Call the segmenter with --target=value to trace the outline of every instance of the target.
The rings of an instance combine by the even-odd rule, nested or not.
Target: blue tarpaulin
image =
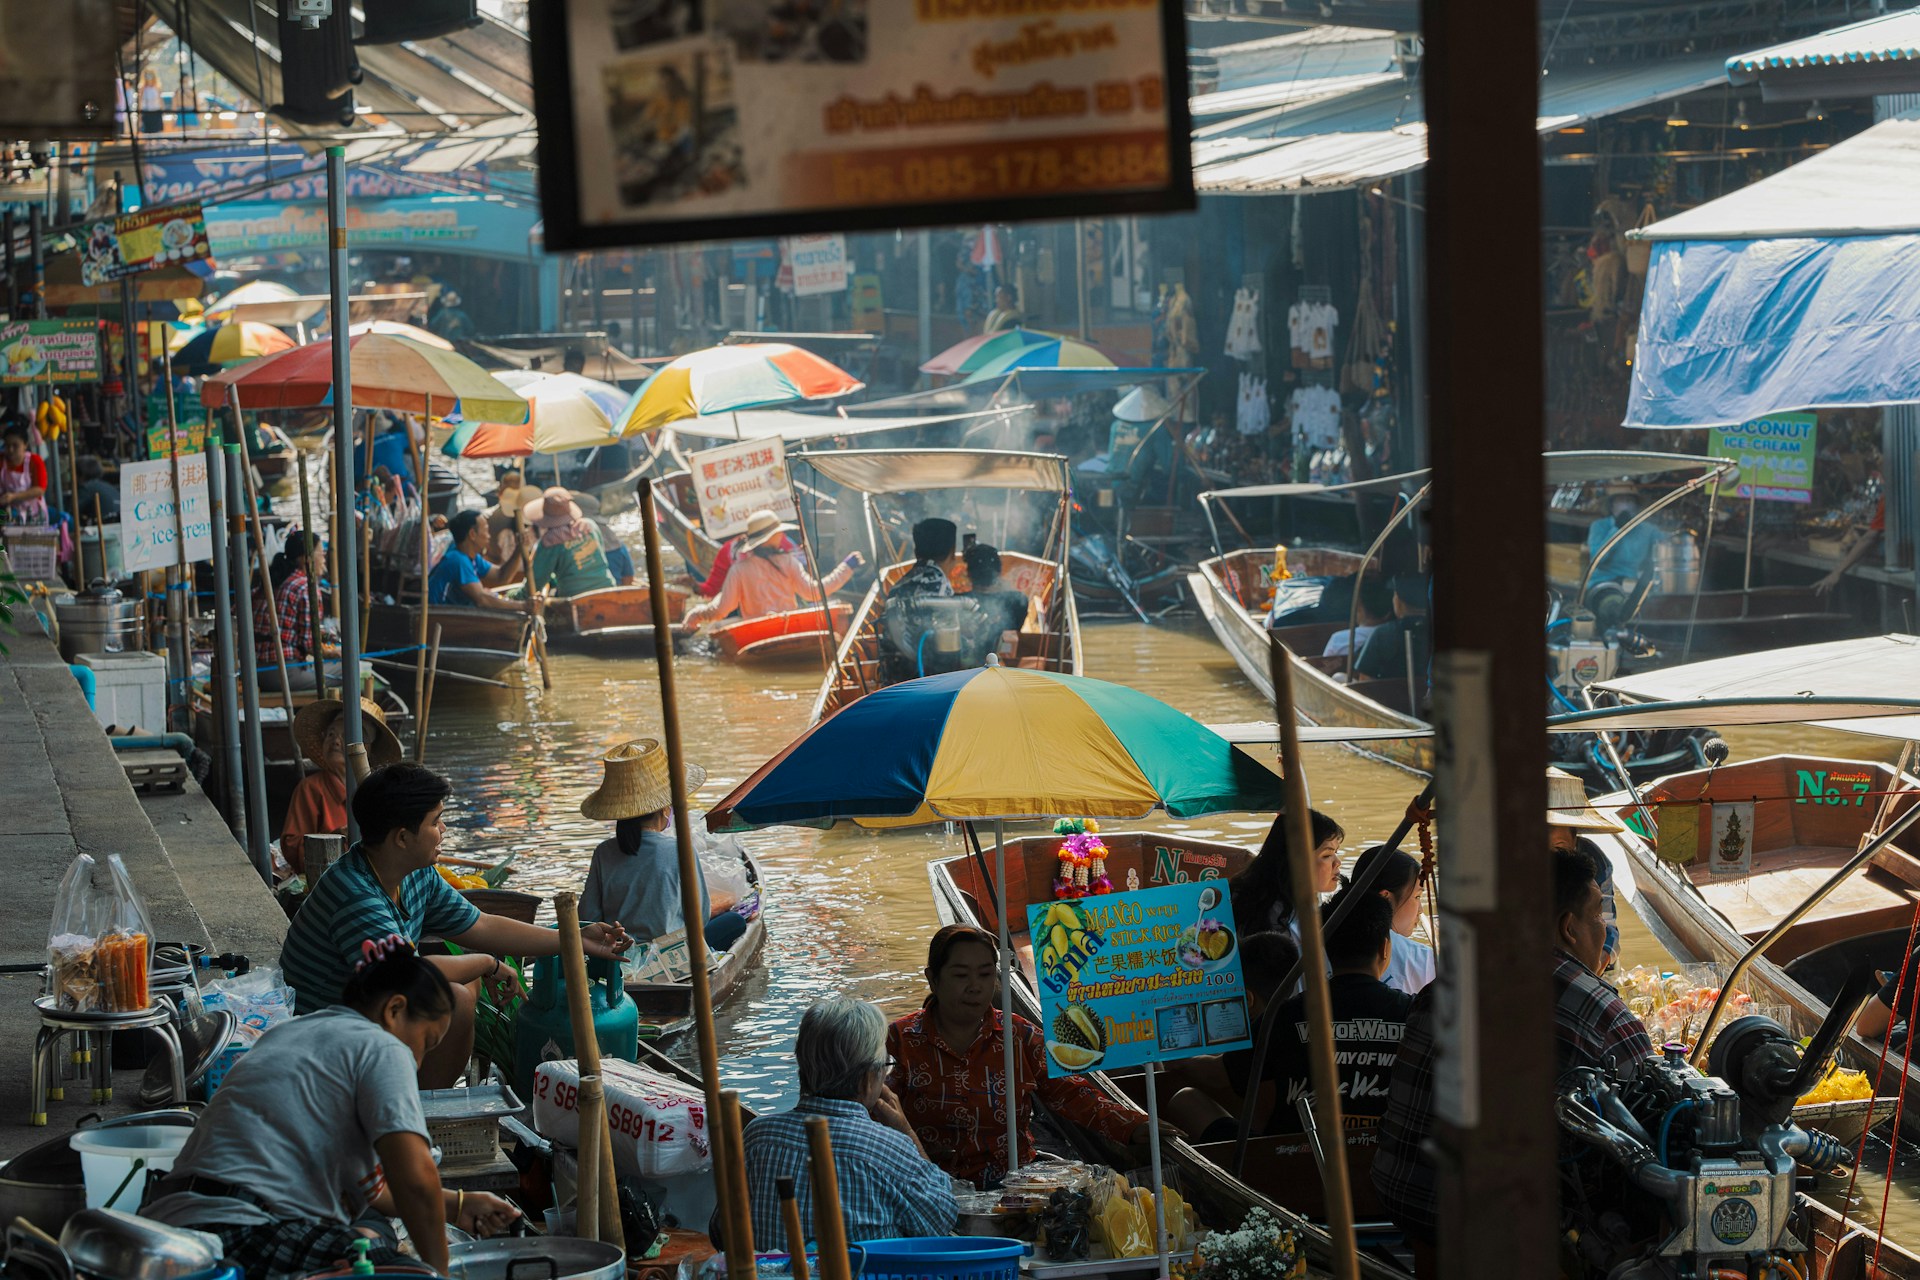
[[[1638,427],[1698,427],[1735,424],[1793,409],[1920,403],[1920,119],[1892,119],[1761,182],[1652,226],[1640,234],[1653,242],[1626,423]]]

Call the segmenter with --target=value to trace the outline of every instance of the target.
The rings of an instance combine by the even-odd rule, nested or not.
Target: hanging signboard
[[[1240,963],[1239,942],[1223,880],[1211,879],[1134,892],[1098,894],[1078,899],[1036,904],[1028,908],[1050,1075],[1057,1076],[1250,1048],[1252,1030]]]
[[[1658,808],[1658,826],[1655,844],[1657,857],[1663,861],[1679,865],[1693,863],[1699,852],[1699,827],[1700,805],[1694,801],[1660,802]]]
[[[1775,414],[1734,427],[1714,428],[1709,433],[1708,456],[1733,460],[1740,466],[1737,476],[1730,482],[1737,497],[1811,504],[1816,454],[1816,415],[1809,412]]]
[[[67,384],[98,381],[102,373],[97,322],[92,320],[21,320],[0,325],[0,385]]]
[[[1742,878],[1751,872],[1754,834],[1754,803],[1750,802],[1716,803],[1712,807],[1710,875],[1716,878]]]
[[[850,274],[845,236],[838,234],[790,237],[785,241],[786,259],[792,270],[792,290],[797,297],[843,292],[848,286]]]
[[[831,4],[771,4],[764,0],[669,0],[643,7],[612,0],[556,0],[529,7],[546,249],[562,251],[736,237],[1176,210],[1193,208],[1183,9],[1175,0],[836,0]]]
[[[697,488],[703,529],[709,538],[719,541],[744,530],[752,513],[769,508],[785,522],[798,518],[788,481],[783,440],[777,439],[745,442],[693,453],[689,457]]]
[[[180,563],[180,542],[184,539],[187,562],[209,561],[212,554],[212,520],[207,488],[206,454],[197,454],[178,458],[182,502],[176,515],[172,459],[123,463],[120,472],[121,531],[124,573],[169,567]]]
[[[81,272],[83,285],[96,286],[163,266],[210,257],[209,241],[201,204],[195,202],[146,209],[89,224],[81,234]]]
[[[149,459],[169,458],[176,449],[182,455],[204,453],[208,426],[204,419],[196,419],[171,429],[163,422],[146,427],[147,455]]]

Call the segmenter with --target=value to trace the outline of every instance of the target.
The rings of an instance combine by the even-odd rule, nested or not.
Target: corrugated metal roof
[[[1218,64],[1219,91],[1231,91],[1253,86],[1380,72],[1392,68],[1395,40],[1390,32],[1342,27],[1321,27],[1274,37],[1231,44],[1204,50]]]
[[[1319,99],[1343,95],[1357,90],[1400,81],[1403,77],[1396,71],[1387,71],[1356,75],[1336,76],[1253,84],[1239,88],[1198,95],[1190,99],[1190,111],[1195,118],[1239,114],[1262,108],[1294,106]]]
[[[1751,83],[1768,70],[1920,60],[1920,9],[1910,9],[1843,26],[1806,38],[1779,44],[1727,59],[1725,65],[1728,78],[1737,84]]]

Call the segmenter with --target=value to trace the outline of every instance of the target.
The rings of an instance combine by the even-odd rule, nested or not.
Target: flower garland
[[[1054,833],[1064,837],[1057,853],[1060,868],[1052,886],[1055,899],[1071,899],[1110,892],[1114,889],[1106,870],[1107,847],[1099,837],[1097,823],[1090,819],[1062,818],[1055,823]]]

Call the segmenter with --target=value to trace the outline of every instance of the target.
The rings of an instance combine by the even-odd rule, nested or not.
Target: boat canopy
[[[1737,470],[1737,462],[1698,455],[1642,451],[1584,450],[1546,452],[1546,483],[1552,486],[1638,479],[1680,471]],[[1207,491],[1198,496],[1203,505],[1212,501],[1280,497],[1339,496],[1417,487],[1431,479],[1431,470],[1418,470],[1336,485],[1301,483],[1280,483]]]
[[[1805,720],[1818,726],[1871,736],[1903,740],[1920,740],[1920,715],[1884,715],[1871,718],[1847,718],[1842,709],[1812,699],[1886,700],[1881,695],[1900,696],[1920,687],[1920,636],[1893,634],[1777,649],[1621,676],[1595,686],[1634,702],[1673,702],[1738,698],[1765,699],[1807,699]],[[1719,723],[1708,714],[1706,723]]]
[[[745,442],[781,439],[791,443],[840,436],[851,436],[922,427],[929,427],[979,418],[1012,416],[1018,409],[1000,408],[940,415],[850,416],[779,409],[742,411],[701,416],[674,422],[669,428],[678,434],[716,440]]]
[[[1086,392],[1106,391],[1169,378],[1202,375],[1206,371],[1200,368],[1122,367],[1022,367],[997,372],[983,371],[967,378],[957,385],[980,386],[1002,381],[1012,381],[1024,394],[1042,398],[1066,397]]]
[[[1216,500],[1248,499],[1270,497],[1336,496],[1419,486],[1427,482],[1431,473],[1426,469],[1335,485],[1304,483],[1277,483],[1208,491],[1200,494],[1199,499],[1203,505]]]
[[[1004,451],[957,449],[898,449],[894,450],[849,450],[800,452],[792,458],[805,461],[826,478],[856,492],[871,495],[971,487],[1063,493],[1069,487],[1068,460],[1062,455]]]

